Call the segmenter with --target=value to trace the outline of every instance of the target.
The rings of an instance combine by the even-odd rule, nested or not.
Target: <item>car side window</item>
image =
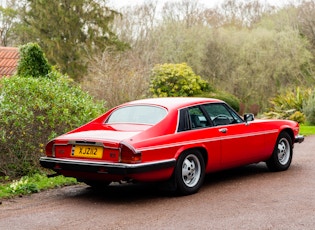
[[[229,107],[222,103],[213,103],[215,104],[210,104],[204,105],[205,110],[210,118],[213,124],[213,125],[217,126],[222,125],[227,125],[232,124],[239,123],[243,122],[241,118],[231,109]]]
[[[183,109],[179,112],[179,117],[178,132],[180,132],[190,130],[203,128],[212,126],[212,125],[209,119],[199,106],[193,106],[195,107],[191,107]]]
[[[202,111],[200,107],[190,107],[189,109],[188,107],[188,112],[190,120],[192,130],[193,129],[197,129],[211,126],[209,121],[206,116]]]

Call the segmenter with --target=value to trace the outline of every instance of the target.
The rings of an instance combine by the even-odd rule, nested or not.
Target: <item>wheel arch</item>
[[[176,161],[180,155],[185,152],[193,150],[198,150],[201,154],[204,160],[205,167],[207,166],[208,158],[208,152],[204,146],[189,146],[191,147],[184,148],[184,147],[180,149],[179,150],[176,154],[175,159],[176,157]]]
[[[288,133],[291,139],[291,144],[293,145],[295,138],[293,130],[290,128],[285,128],[281,130],[279,134],[280,136],[280,133],[284,132]]]
[[[202,185],[204,180],[206,171],[205,171],[207,163],[206,161],[208,157],[207,156],[207,152],[205,148],[200,146],[190,146],[186,148],[181,148],[181,151],[177,153],[176,162],[176,166],[172,176],[171,180],[173,180],[175,191],[180,195],[190,195],[198,191]]]
[[[269,170],[275,172],[287,170],[290,166],[292,161],[293,151],[293,147],[294,139],[292,139],[292,132],[288,129],[283,129],[285,130],[281,130],[277,138],[277,142],[276,143],[272,154],[268,160],[266,162],[267,166]]]

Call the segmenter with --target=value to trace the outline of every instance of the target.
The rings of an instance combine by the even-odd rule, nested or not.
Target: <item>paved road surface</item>
[[[0,207],[0,229],[6,230],[25,229],[39,230],[46,229],[94,229],[214,229],[315,229],[315,136],[310,136],[301,144],[295,144],[293,163],[288,171],[277,173],[268,172],[265,164],[252,165],[238,169],[212,174],[207,177],[201,190],[195,195],[180,197],[171,196],[151,185],[122,185],[112,186],[106,191],[94,191],[84,185],[77,185],[43,192],[10,200],[2,200]]]

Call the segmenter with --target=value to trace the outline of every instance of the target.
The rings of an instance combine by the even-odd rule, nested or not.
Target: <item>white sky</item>
[[[149,0],[109,0],[108,2],[113,8],[118,9],[125,6],[132,6],[136,5],[141,4]],[[208,7],[210,8],[220,4],[224,2],[226,0],[196,0]],[[285,4],[289,2],[291,2],[287,0],[261,0],[262,3],[266,2],[267,3],[274,6],[280,6]],[[157,1],[157,2],[162,4],[166,2],[178,1],[180,0],[153,0],[153,2]]]

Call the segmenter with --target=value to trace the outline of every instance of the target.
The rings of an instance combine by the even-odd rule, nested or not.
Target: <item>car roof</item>
[[[224,102],[218,99],[211,98],[191,97],[164,97],[162,98],[151,98],[138,100],[129,102],[124,105],[137,105],[141,104],[146,105],[153,105],[160,106],[164,107],[168,109],[176,109],[184,107],[192,106],[198,104],[221,102],[220,103]]]

